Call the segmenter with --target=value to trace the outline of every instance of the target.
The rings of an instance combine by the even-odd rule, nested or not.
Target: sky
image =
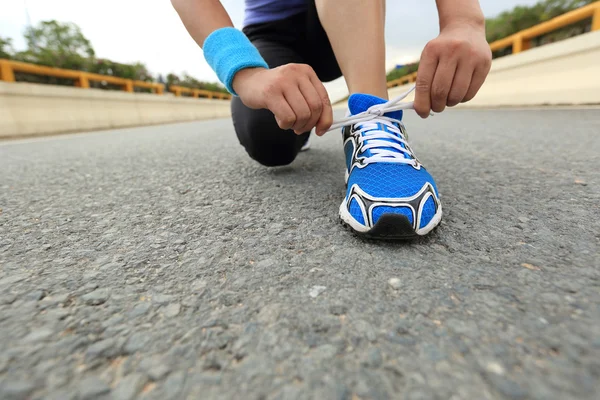
[[[22,34],[28,22],[26,5],[32,24],[44,20],[54,19],[65,22],[73,22],[80,26],[83,33],[92,43],[97,57],[110,59],[121,63],[144,62],[153,74],[187,73],[203,81],[217,81],[217,77],[204,60],[202,52],[186,31],[169,0],[0,0],[0,36],[13,38],[13,45],[19,50],[24,49],[25,45]],[[435,0],[387,0],[386,25],[387,67],[391,68],[395,65],[418,60],[421,51],[427,42],[435,37],[439,32]],[[494,16],[517,5],[533,5],[539,0],[479,0],[486,17]],[[236,27],[242,28],[244,13],[244,0],[222,0]]]

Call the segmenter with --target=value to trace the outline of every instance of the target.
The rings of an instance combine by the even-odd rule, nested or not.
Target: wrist
[[[476,18],[454,18],[442,22],[440,19],[440,31],[446,30],[446,29],[458,27],[465,28],[465,27],[479,31],[485,34],[485,20]]]
[[[259,67],[264,68],[269,67],[256,48],[241,31],[230,27],[226,27],[217,30],[210,34],[205,40],[203,47],[205,59],[231,94],[237,95],[232,85],[235,76],[240,71],[246,69]]]
[[[234,74],[231,86],[235,93],[240,93],[241,89],[244,85],[244,83],[253,78],[256,74],[266,70],[266,68],[260,67],[253,67],[247,68],[242,69]]]
[[[446,29],[447,27],[454,26],[467,26],[476,29],[485,30],[485,18],[477,0],[437,0],[438,11],[439,15],[440,30]]]

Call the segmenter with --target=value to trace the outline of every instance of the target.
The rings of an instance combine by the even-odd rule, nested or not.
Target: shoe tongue
[[[355,115],[365,111],[372,106],[385,103],[387,100],[368,94],[352,94],[348,100],[348,104],[349,110],[352,115]],[[400,121],[404,115],[402,109],[397,111],[391,112],[384,114],[386,116]],[[400,154],[401,152],[391,147],[383,147],[382,149],[389,150]],[[390,131],[382,124],[378,124],[379,128],[384,131]],[[370,156],[372,155],[371,150],[367,150],[365,155]],[[396,143],[395,141],[387,139],[382,140]],[[405,154],[403,154],[405,158],[410,158]],[[404,147],[406,146],[402,145],[400,146]]]
[[[355,115],[365,111],[371,107],[375,105],[382,104],[387,102],[387,100],[372,95],[366,94],[356,93],[358,94],[353,94],[349,97],[348,104],[349,110],[352,115]],[[402,110],[386,113],[385,116],[389,117],[394,119],[401,120],[403,116]]]

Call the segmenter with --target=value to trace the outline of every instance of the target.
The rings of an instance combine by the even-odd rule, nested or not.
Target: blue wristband
[[[206,60],[218,77],[220,81],[224,84],[229,92],[235,96],[238,96],[233,89],[232,84],[235,74],[239,71],[246,68],[259,67],[268,68],[267,64],[260,54],[257,49],[250,41],[240,30],[230,27],[225,27],[213,31],[206,39],[203,46],[204,55]]]

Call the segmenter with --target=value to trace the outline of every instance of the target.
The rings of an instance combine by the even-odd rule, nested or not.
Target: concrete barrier
[[[7,137],[30,136],[125,127],[224,117],[230,116],[230,102],[226,100],[218,100],[178,97],[171,95],[160,95],[141,93],[132,93],[24,83],[12,83],[0,82],[0,138]]]
[[[225,100],[202,99],[138,93],[131,93],[35,84],[0,82],[0,137],[29,136],[103,129],[204,119],[230,116],[230,102]],[[600,31],[585,34],[566,40],[494,60],[491,72],[486,82],[474,100],[462,106],[479,107],[600,104]],[[406,85],[393,88],[389,91],[390,99],[407,90],[410,86]],[[337,103],[336,108],[345,106]]]
[[[600,104],[600,31],[588,33],[572,38],[494,60],[489,76],[475,99],[461,107],[536,106],[543,105],[575,105]],[[390,99],[409,89],[410,84],[389,89]],[[414,100],[413,95],[407,101]]]

